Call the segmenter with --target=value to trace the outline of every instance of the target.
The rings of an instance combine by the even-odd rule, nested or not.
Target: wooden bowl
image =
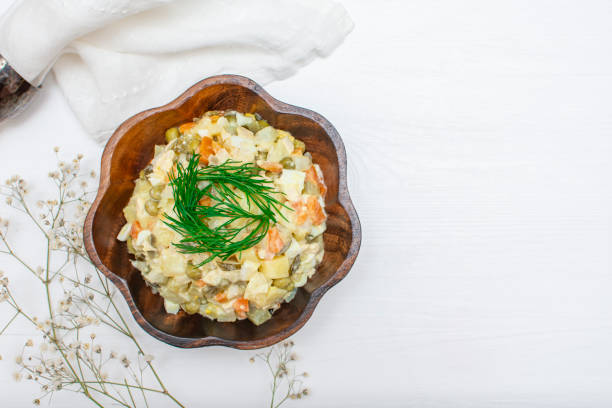
[[[357,256],[361,240],[361,227],[347,189],[345,148],[337,130],[324,118],[315,112],[286,104],[275,99],[249,78],[231,75],[223,75],[209,78],[199,82],[169,104],[142,112],[125,121],[115,132],[106,145],[101,162],[101,179],[98,193],[87,216],[84,228],[85,247],[92,261],[119,289],[125,298],[135,319],[145,331],[160,340],[175,346],[188,348],[215,345],[222,345],[242,349],[253,349],[269,346],[286,338],[303,326],[310,317],[322,296],[348,273]],[[257,327],[247,320],[221,324],[198,315],[189,315],[182,311],[175,315],[166,313],[161,296],[153,294],[143,279],[140,272],[131,265],[126,245],[115,238],[126,221],[122,211],[131,196],[138,173],[152,160],[155,144],[165,144],[164,129],[190,121],[208,111],[228,109],[260,114],[273,126],[290,132],[305,143],[314,160],[322,169],[328,188],[325,208],[328,214],[327,230],[324,234],[325,255],[317,271],[304,287],[300,288],[292,302],[283,304],[270,320]]]

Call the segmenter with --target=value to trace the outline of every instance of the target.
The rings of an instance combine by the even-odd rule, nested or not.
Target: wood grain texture
[[[171,345],[189,348],[213,345],[221,345],[244,349],[265,347],[285,339],[304,325],[327,290],[338,282],[348,273],[356,258],[361,243],[361,230],[358,218],[350,199],[346,183],[346,155],[340,136],[331,123],[315,112],[283,103],[273,98],[258,85],[248,78],[232,75],[223,75],[204,79],[169,104],[140,113],[124,122],[109,140],[102,157],[100,188],[86,220],[84,228],[85,246],[90,257],[96,266],[115,283],[125,298],[136,321],[151,335]],[[325,255],[314,276],[297,293],[293,301],[283,305],[268,322],[257,327],[247,320],[230,323],[212,321],[199,315],[189,315],[182,311],[175,315],[166,313],[161,296],[152,293],[138,270],[131,265],[126,245],[115,238],[126,221],[122,211],[131,196],[138,174],[152,159],[155,144],[164,144],[164,130],[201,116],[207,111],[228,109],[260,114],[273,126],[290,132],[305,143],[306,147],[323,171],[328,188],[326,207],[328,215],[327,230],[324,234]]]

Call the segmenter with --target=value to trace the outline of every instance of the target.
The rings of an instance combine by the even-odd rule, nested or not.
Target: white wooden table
[[[363,226],[363,243],[357,262],[347,278],[325,296],[308,324],[294,336],[301,368],[310,372],[311,397],[287,406],[322,407],[609,407],[612,403],[612,272],[611,268],[612,208],[612,3],[608,1],[477,0],[369,1],[345,1],[357,27],[332,57],[313,63],[295,76],[266,88],[279,99],[319,111],[334,123],[345,140],[349,162],[349,187]],[[152,350],[170,388],[190,406],[244,407],[265,406],[268,380],[262,367],[254,368],[246,362],[251,353],[223,348],[179,350],[158,342],[137,328],[139,338]],[[102,147],[92,142],[76,122],[51,77],[34,107],[23,117],[0,127],[0,173],[4,179],[16,171],[31,181],[34,194],[48,190],[45,175],[54,162],[52,147],[60,144],[66,153],[85,152],[87,165],[97,168]],[[16,325],[1,339],[0,386],[3,407],[27,407],[35,394],[34,384],[12,382],[13,356],[31,333],[26,325]],[[79,396],[57,394],[53,407],[85,406]]]

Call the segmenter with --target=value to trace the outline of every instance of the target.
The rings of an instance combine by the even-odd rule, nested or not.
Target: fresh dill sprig
[[[281,212],[281,208],[291,209],[272,196],[279,193],[271,186],[272,182],[258,175],[259,168],[253,163],[241,164],[235,161],[227,161],[221,165],[199,168],[199,155],[193,155],[186,167],[179,163],[175,174],[170,173],[169,177],[175,202],[174,207],[175,217],[166,214],[164,223],[184,237],[178,242],[172,244],[183,253],[210,253],[209,257],[197,266],[208,263],[216,257],[225,260],[234,254],[252,247],[261,241],[266,235],[270,227],[277,222],[277,214],[286,219]],[[208,223],[217,218],[221,218],[220,225],[212,227]],[[210,201],[210,205],[202,205],[201,201],[207,197]]]

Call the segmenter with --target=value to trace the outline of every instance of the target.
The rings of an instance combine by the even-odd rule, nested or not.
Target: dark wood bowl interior
[[[101,181],[98,195],[88,215],[85,226],[86,248],[93,262],[117,285],[127,301],[136,320],[147,332],[161,340],[178,347],[199,347],[209,345],[223,345],[245,349],[264,347],[282,340],[303,326],[310,316],[322,295],[347,274],[357,255],[361,239],[359,220],[349,197],[346,185],[346,158],[343,144],[337,132],[327,120],[314,112],[277,101],[251,80],[240,76],[224,75],[206,79],[195,85],[174,101],[165,106],[140,113],[124,122],[110,139],[102,157]],[[321,166],[328,188],[325,208],[328,214],[327,230],[324,234],[325,256],[315,274],[304,287],[300,288],[292,302],[283,304],[268,322],[257,327],[247,320],[231,323],[219,323],[197,315],[188,315],[182,311],[175,315],[165,313],[161,296],[153,294],[144,281],[139,271],[132,267],[125,243],[115,239],[125,220],[122,211],[130,197],[138,174],[152,159],[154,145],[164,143],[164,129],[192,120],[210,110],[232,109],[243,112],[259,113],[274,127],[288,131],[304,142],[314,161]]]

